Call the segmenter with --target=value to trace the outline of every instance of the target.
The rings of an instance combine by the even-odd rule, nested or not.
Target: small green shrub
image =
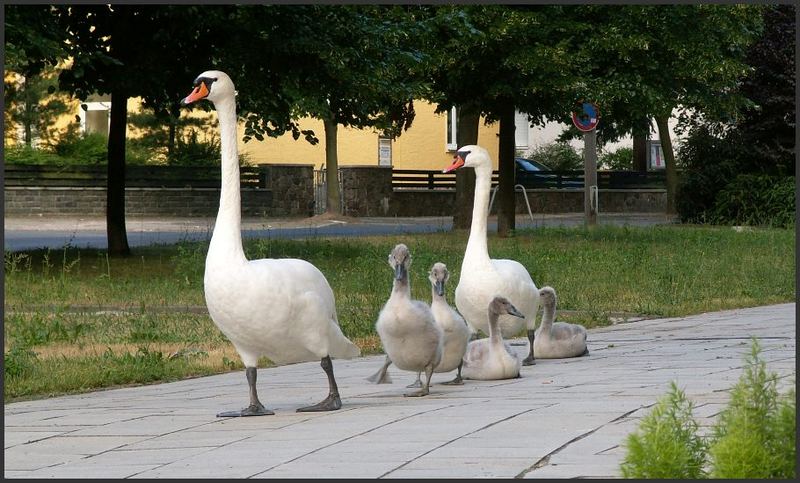
[[[710,211],[710,220],[717,224],[754,225],[765,225],[784,228],[794,225],[795,215],[795,177],[781,177],[762,175],[754,175],[740,174],[717,194],[713,207]]]
[[[672,381],[668,394],[659,401],[651,412],[642,419],[638,432],[630,434],[625,442],[628,452],[621,465],[622,476],[626,478],[668,478],[695,479],[704,476],[703,469],[705,461],[705,443],[697,434],[697,425],[692,416],[692,403],[686,399],[685,394]]]
[[[553,142],[542,145],[534,149],[530,152],[529,157],[546,165],[553,170],[575,170],[582,169],[583,165],[583,157],[568,142]]]
[[[633,148],[629,147],[621,147],[615,151],[607,152],[604,151],[600,153],[598,160],[599,167],[603,169],[616,170],[633,170]]]
[[[9,351],[4,353],[4,378],[16,378],[30,374],[33,370],[36,362],[37,354],[28,348],[22,345],[14,345]]]
[[[767,372],[766,363],[759,359],[760,348],[758,342],[754,340],[747,358],[747,363],[739,382],[731,389],[731,400],[719,417],[713,429],[712,442],[709,448],[712,463],[711,477],[731,479],[770,478],[794,479],[795,474],[795,421],[793,415],[795,411],[794,398],[779,398],[777,387],[777,374]]]
[[[627,452],[620,467],[623,476],[627,478],[699,478],[704,477],[737,479],[768,478],[794,479],[796,472],[796,406],[794,389],[784,396],[779,395],[777,389],[777,374],[767,372],[766,363],[759,358],[760,346],[754,338],[741,378],[731,390],[731,399],[718,418],[709,437],[703,438],[697,435],[698,424],[692,419],[691,404],[672,382],[670,391],[642,421],[638,431],[629,435],[626,441]]]
[[[103,164],[107,162],[107,152],[108,136],[98,133],[87,133],[83,134],[65,135],[52,147],[54,151],[61,159],[63,164],[88,164],[92,165]]]

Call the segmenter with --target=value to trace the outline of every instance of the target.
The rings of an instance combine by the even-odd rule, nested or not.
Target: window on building
[[[525,150],[529,149],[529,137],[530,127],[527,114],[519,111],[515,111],[515,143],[516,149]],[[446,130],[446,151],[455,151],[457,148],[456,136],[457,132],[457,112],[456,107],[452,107],[447,113]]]
[[[457,148],[457,140],[456,133],[457,121],[456,107],[452,107],[447,113],[446,134],[446,151],[455,151]]]
[[[80,124],[82,133],[100,133],[107,136],[109,132],[110,100],[93,100],[82,103],[79,112]]]

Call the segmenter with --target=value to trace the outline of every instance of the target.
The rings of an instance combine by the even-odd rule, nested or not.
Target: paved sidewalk
[[[616,477],[624,451],[620,445],[656,400],[665,393],[674,379],[696,405],[695,416],[706,426],[728,401],[728,390],[740,376],[750,336],[759,337],[769,369],[785,376],[779,384],[782,392],[794,383],[796,334],[794,303],[665,319],[646,320],[589,330],[589,357],[541,361],[523,369],[520,379],[500,381],[468,381],[461,387],[439,385],[453,374],[435,374],[430,397],[404,398],[405,385],[413,381],[413,374],[390,367],[393,384],[373,385],[363,379],[380,367],[382,355],[334,362],[343,402],[342,410],[320,414],[296,413],[295,408],[318,402],[327,392],[327,383],[318,363],[306,363],[260,370],[258,382],[262,401],[277,414],[268,417],[219,419],[214,416],[220,410],[238,409],[247,403],[247,387],[243,372],[155,385],[5,405],[5,477],[113,478],[204,477],[246,478],[305,477],[309,478],[518,477],[531,478]],[[516,351],[525,352],[523,340],[514,340]]]

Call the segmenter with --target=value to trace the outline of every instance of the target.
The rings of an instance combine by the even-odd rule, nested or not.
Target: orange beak
[[[449,173],[454,171],[463,166],[465,161],[462,157],[457,154],[454,157],[453,163],[447,168],[443,170],[443,173]]]
[[[200,82],[190,94],[180,102],[184,106],[205,98],[210,93],[204,82]]]

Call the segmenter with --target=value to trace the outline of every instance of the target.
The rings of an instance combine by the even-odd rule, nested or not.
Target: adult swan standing
[[[488,334],[488,322],[486,316],[486,309],[497,295],[505,297],[525,316],[520,318],[507,314],[500,315],[499,325],[503,337],[508,338],[516,336],[526,326],[529,343],[529,355],[523,360],[522,365],[533,365],[534,361],[535,320],[539,303],[539,292],[526,268],[516,260],[500,259],[490,259],[487,244],[487,222],[489,207],[492,171],[492,161],[486,149],[476,145],[468,145],[460,148],[455,154],[453,163],[443,172],[451,172],[462,167],[472,167],[476,174],[475,193],[470,233],[461,268],[459,283],[455,291],[455,302],[459,311],[473,330],[479,329]]]
[[[266,356],[276,363],[288,363],[320,360],[328,379],[329,395],[318,404],[297,409],[301,412],[337,410],[342,406],[333,371],[331,357],[350,358],[360,355],[360,349],[344,336],[338,324],[333,291],[323,274],[309,262],[297,259],[269,259],[247,260],[243,250],[241,234],[241,205],[239,164],[237,146],[237,122],[234,85],[228,75],[219,71],[206,71],[195,80],[193,91],[180,102],[183,106],[206,98],[212,102],[218,114],[221,140],[221,177],[220,204],[206,260],[204,280],[205,299],[211,318],[227,338],[233,343],[245,366],[250,393],[250,405],[240,411],[222,412],[217,417],[254,416],[275,414],[262,405],[256,392],[257,361],[260,356]]]

